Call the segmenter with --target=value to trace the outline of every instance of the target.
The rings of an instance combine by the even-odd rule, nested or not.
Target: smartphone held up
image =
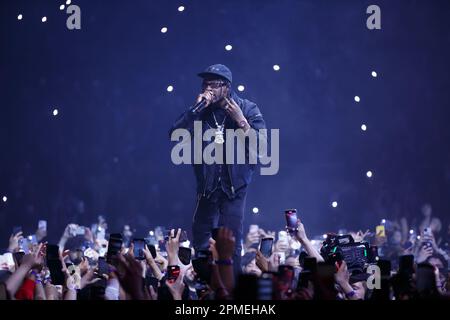
[[[286,227],[287,231],[292,235],[296,232],[297,228],[298,218],[296,209],[287,209],[286,211],[285,209]]]

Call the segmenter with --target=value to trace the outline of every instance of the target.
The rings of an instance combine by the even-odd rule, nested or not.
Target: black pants
[[[235,238],[235,250],[233,258],[234,264],[234,270],[236,275],[241,272],[241,257],[243,230],[243,223],[246,194],[246,190],[240,190],[233,199],[229,199],[222,190],[218,188],[209,198],[205,197],[201,197],[197,202],[197,206],[194,213],[193,222],[193,245],[196,251],[209,249],[209,240],[213,228],[220,227],[227,227],[232,231]]]

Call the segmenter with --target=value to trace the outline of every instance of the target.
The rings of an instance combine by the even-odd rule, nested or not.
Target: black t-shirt
[[[226,164],[226,153],[225,142],[223,145],[223,160],[224,164],[215,164],[215,175],[214,173],[212,188],[211,193],[215,191],[220,188],[226,193],[229,193],[231,189],[231,183],[230,178],[228,172],[228,168]],[[210,128],[217,129],[217,125],[224,125],[224,138],[226,142],[226,137],[225,133],[227,128],[227,123],[229,123],[229,118],[226,114],[224,110],[216,107],[212,109],[208,116],[206,117],[206,121],[208,125],[208,129]]]

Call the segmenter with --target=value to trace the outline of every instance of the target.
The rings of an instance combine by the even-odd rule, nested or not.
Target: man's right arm
[[[200,115],[202,111],[193,113],[192,110],[195,106],[192,106],[182,114],[175,122],[169,131],[169,137],[171,137],[174,130],[183,128],[188,130],[192,136],[194,128],[194,121],[200,120]],[[207,101],[206,107],[210,105],[214,98],[213,92],[207,90],[197,95],[196,103],[198,103],[204,99]]]

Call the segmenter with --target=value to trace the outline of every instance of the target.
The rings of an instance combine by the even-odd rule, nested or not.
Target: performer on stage
[[[244,212],[247,189],[256,165],[247,162],[244,164],[226,163],[225,147],[223,147],[224,153],[224,164],[194,164],[194,170],[197,182],[197,201],[193,217],[193,245],[196,251],[209,249],[208,243],[213,228],[224,226],[232,230],[236,242],[235,253],[232,261],[218,261],[225,264],[233,263],[235,272],[240,273],[240,261],[242,245]],[[210,143],[216,143],[225,145],[226,140],[225,129],[241,129],[246,132],[251,129],[257,130],[265,128],[265,122],[261,113],[256,104],[248,100],[240,98],[231,88],[232,80],[232,73],[225,65],[216,64],[208,67],[205,71],[198,74],[202,79],[202,91],[198,96],[195,105],[184,112],[172,126],[171,132],[178,128],[184,128],[193,132],[194,121],[202,121],[202,130],[215,129],[215,136],[213,141],[203,142],[203,148]],[[236,154],[237,145],[234,149]]]

